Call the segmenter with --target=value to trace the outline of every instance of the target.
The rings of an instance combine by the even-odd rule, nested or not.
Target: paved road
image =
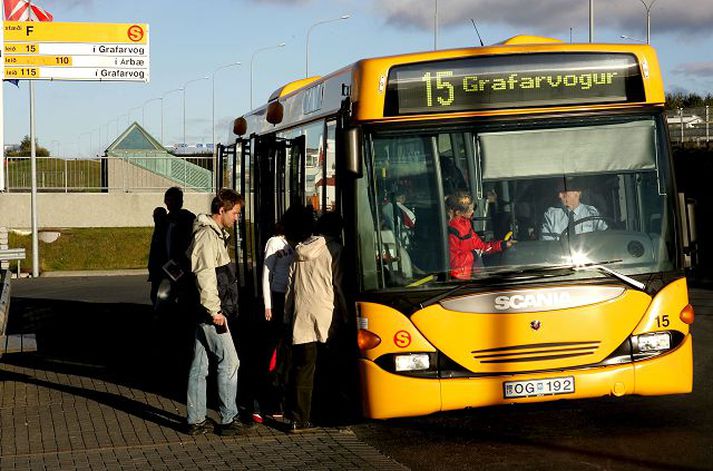
[[[535,405],[502,406],[417,418],[365,423],[353,428],[358,437],[415,470],[446,469],[568,470],[572,469],[615,470],[660,470],[713,469],[713,291],[693,289],[690,296],[696,311],[696,320],[692,329],[694,337],[694,392],[689,395],[654,397],[601,398],[596,400],[564,401]]]
[[[166,387],[156,369],[156,358],[143,358],[147,350],[134,348],[147,342],[141,335],[146,326],[148,286],[143,275],[112,278],[64,278],[21,280],[13,284],[13,312],[27,317],[28,327],[46,326],[38,335],[38,345],[62,355],[5,355],[0,366],[0,469],[91,468],[141,469],[147,465],[167,469],[305,468],[346,469],[401,469],[402,465],[414,469],[602,469],[606,470],[653,469],[713,469],[713,291],[691,290],[697,317],[694,327],[694,393],[684,396],[604,398],[595,400],[495,407],[415,418],[363,423],[340,429],[324,429],[310,436],[294,437],[264,426],[246,438],[222,439],[212,435],[194,440],[175,431],[183,412],[182,391]],[[96,330],[110,335],[84,337],[73,329],[98,315],[113,319],[111,323],[96,323]],[[69,326],[57,322],[58,318],[71,321]]]
[[[38,352],[5,354],[0,361],[0,470],[28,470],[105,469],[128,470],[160,469],[173,471],[201,469],[220,470],[249,469],[361,469],[400,470],[406,468],[359,439],[348,427],[319,429],[310,433],[290,436],[278,427],[260,425],[238,438],[222,438],[212,434],[193,438],[179,432],[184,414],[185,385],[176,382],[177,358],[173,351],[161,351],[160,330],[151,322],[152,312],[147,302],[148,286],[143,275],[117,277],[68,277],[13,281],[9,331],[35,333]]]

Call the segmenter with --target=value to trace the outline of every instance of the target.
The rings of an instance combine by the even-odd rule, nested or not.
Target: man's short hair
[[[225,211],[229,211],[236,205],[244,206],[244,197],[231,189],[223,188],[218,193],[213,199],[211,205],[211,214],[219,214],[221,207]]]
[[[178,205],[179,209],[183,206],[183,190],[179,187],[175,186],[167,189],[164,195],[164,200],[169,199],[173,201]]]

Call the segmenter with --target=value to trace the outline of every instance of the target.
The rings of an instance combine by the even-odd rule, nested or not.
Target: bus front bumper
[[[692,338],[690,333],[677,348],[669,353],[634,363],[578,369],[553,371],[542,373],[439,379],[428,379],[398,375],[385,371],[370,360],[361,359],[359,366],[363,390],[363,409],[366,417],[377,419],[425,415],[435,412],[512,403],[544,402],[562,399],[575,399],[601,397],[610,395],[619,396],[636,394],[641,395],[656,395],[690,393],[692,389]],[[563,394],[546,394],[527,397],[505,398],[505,382],[547,380],[554,378],[574,378],[574,392]]]

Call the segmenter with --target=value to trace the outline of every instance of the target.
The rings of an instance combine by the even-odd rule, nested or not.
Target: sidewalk
[[[247,469],[361,469],[400,470],[407,469],[359,440],[349,428],[325,428],[294,436],[264,425],[258,425],[243,436],[224,438],[211,434],[194,438],[180,432],[185,417],[185,387],[178,383],[186,376],[174,374],[181,361],[166,341],[172,337],[168,326],[151,324],[152,309],[148,302],[149,285],[143,275],[105,277],[99,276],[13,280],[9,334],[34,335],[37,352],[6,353],[0,360],[0,470],[63,470],[67,469],[128,470],[162,469],[172,471],[201,469],[222,470]]]
[[[56,470],[75,469],[102,469],[129,470],[162,469],[174,471],[185,469],[233,470],[238,469],[358,469],[401,470],[406,468],[382,455],[375,449],[359,441],[349,429],[319,429],[314,432],[297,435],[289,435],[263,425],[256,426],[244,436],[225,438],[212,434],[196,437],[185,435],[177,431],[183,419],[184,405],[166,397],[101,379],[101,366],[54,363],[33,354],[11,354],[5,356],[0,364],[0,470],[30,469]]]

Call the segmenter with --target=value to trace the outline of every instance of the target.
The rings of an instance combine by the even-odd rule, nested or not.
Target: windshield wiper
[[[628,276],[613,270],[602,265],[606,264],[619,262],[622,260],[615,260],[615,261],[592,263],[577,265],[574,269],[578,271],[594,269],[613,277],[641,291],[645,291],[646,285]]]
[[[487,286],[498,283],[504,280],[525,280],[531,278],[553,277],[577,271],[597,270],[607,275],[615,278],[641,291],[645,291],[646,285],[628,276],[603,266],[621,262],[622,259],[597,262],[592,262],[577,264],[545,265],[539,265],[501,271],[493,273],[493,276],[460,284],[445,292],[432,297],[425,300],[420,303],[421,309],[436,303],[445,298],[453,295],[459,291],[475,287]]]

